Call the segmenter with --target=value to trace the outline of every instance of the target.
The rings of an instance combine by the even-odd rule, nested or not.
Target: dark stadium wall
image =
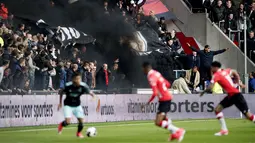
[[[69,26],[74,27],[86,33],[91,35],[97,39],[97,43],[92,47],[96,50],[89,55],[88,59],[93,58],[89,60],[95,60],[99,59],[98,63],[102,63],[106,62],[110,66],[116,58],[120,58],[120,68],[128,78],[130,82],[135,84],[135,86],[143,86],[148,84],[143,81],[145,76],[142,74],[140,66],[142,62],[140,58],[133,53],[128,44],[120,44],[120,37],[125,36],[132,37],[133,33],[136,30],[129,24],[124,22],[121,16],[114,13],[109,16],[105,15],[102,6],[104,1],[84,0],[72,4],[68,4],[66,0],[55,0],[55,6],[51,6],[50,1],[40,0],[2,0],[3,3],[5,3],[11,13],[12,13],[16,16],[34,19],[35,20],[43,19],[45,21],[50,25],[59,26]]]

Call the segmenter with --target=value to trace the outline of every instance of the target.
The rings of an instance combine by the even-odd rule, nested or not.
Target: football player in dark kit
[[[70,124],[71,120],[72,114],[78,119],[78,128],[76,136],[80,138],[82,138],[84,137],[81,132],[83,128],[83,122],[84,114],[83,109],[81,105],[80,96],[84,94],[89,94],[94,98],[96,98],[95,94],[91,91],[90,90],[87,84],[83,82],[81,82],[81,75],[78,73],[74,73],[72,77],[72,81],[67,83],[66,84],[64,89],[60,90],[59,95],[60,93],[60,99],[58,107],[58,109],[59,111],[62,107],[62,98],[64,93],[66,96],[65,100],[64,101],[64,112],[65,120],[59,124],[58,129],[58,133],[61,134],[63,127],[65,127]],[[100,101],[98,98],[98,103],[96,111],[98,112],[99,110],[100,105]]]

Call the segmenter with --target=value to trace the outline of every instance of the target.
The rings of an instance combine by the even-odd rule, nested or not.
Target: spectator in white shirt
[[[4,75],[4,71],[9,67],[9,61],[4,61],[3,66],[0,67],[0,83],[1,83]]]
[[[185,78],[185,74],[181,74],[180,77],[181,78],[179,78],[173,82],[172,87],[171,88],[178,91],[178,93],[183,94],[191,94],[191,91],[190,91],[188,86],[184,78]]]

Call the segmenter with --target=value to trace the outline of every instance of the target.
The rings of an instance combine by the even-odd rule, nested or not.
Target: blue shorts
[[[64,106],[64,117],[67,118],[71,118],[73,114],[76,118],[84,118],[85,117],[84,114],[82,106],[73,107],[71,106],[66,106],[68,105]]]

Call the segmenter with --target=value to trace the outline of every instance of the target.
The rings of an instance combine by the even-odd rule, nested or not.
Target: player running
[[[69,125],[71,121],[72,113],[78,120],[78,128],[76,136],[80,138],[84,138],[84,137],[81,132],[82,132],[83,126],[83,122],[84,114],[82,106],[80,105],[81,101],[80,100],[80,96],[84,94],[89,94],[93,97],[95,98],[95,94],[91,91],[86,83],[81,82],[81,75],[78,73],[74,73],[72,77],[72,82],[67,82],[64,89],[60,91],[60,99],[58,107],[58,109],[59,111],[62,107],[62,99],[64,92],[66,96],[66,97],[64,101],[64,112],[65,120],[59,124],[58,129],[58,133],[61,134],[63,127],[65,127]],[[99,104],[100,100],[98,100],[98,101],[97,112],[98,110],[100,105]]]
[[[170,88],[170,83],[158,72],[152,69],[152,67],[148,62],[144,62],[146,63],[143,63],[143,71],[147,76],[147,78],[151,87],[153,91],[153,94],[149,100],[147,104],[150,104],[154,99],[157,96],[159,100],[158,112],[156,116],[155,125],[166,129],[170,131],[172,133],[169,139],[169,141],[170,141],[177,139],[180,143],[183,139],[185,134],[185,130],[177,127],[173,125],[171,119],[167,119],[166,115],[170,110],[170,106],[172,98],[172,96],[168,90],[169,86]]]
[[[242,88],[246,87],[241,83],[238,81],[240,81],[240,77],[238,73],[234,70],[230,69],[221,69],[221,63],[220,63],[216,61],[211,64],[211,69],[213,73],[210,86],[203,92],[201,94],[202,97],[206,92],[210,92],[214,85],[216,83],[220,84],[225,91],[228,95],[217,105],[215,109],[215,113],[217,118],[220,122],[221,126],[221,131],[217,133],[215,133],[215,137],[216,136],[228,135],[228,131],[226,123],[223,115],[222,110],[231,106],[234,105],[245,115],[247,119],[253,121],[251,122],[255,122],[255,116],[251,113],[250,112],[248,106],[244,97],[236,87],[235,89],[235,84],[239,84]],[[234,79],[233,81],[231,77],[235,78]]]

